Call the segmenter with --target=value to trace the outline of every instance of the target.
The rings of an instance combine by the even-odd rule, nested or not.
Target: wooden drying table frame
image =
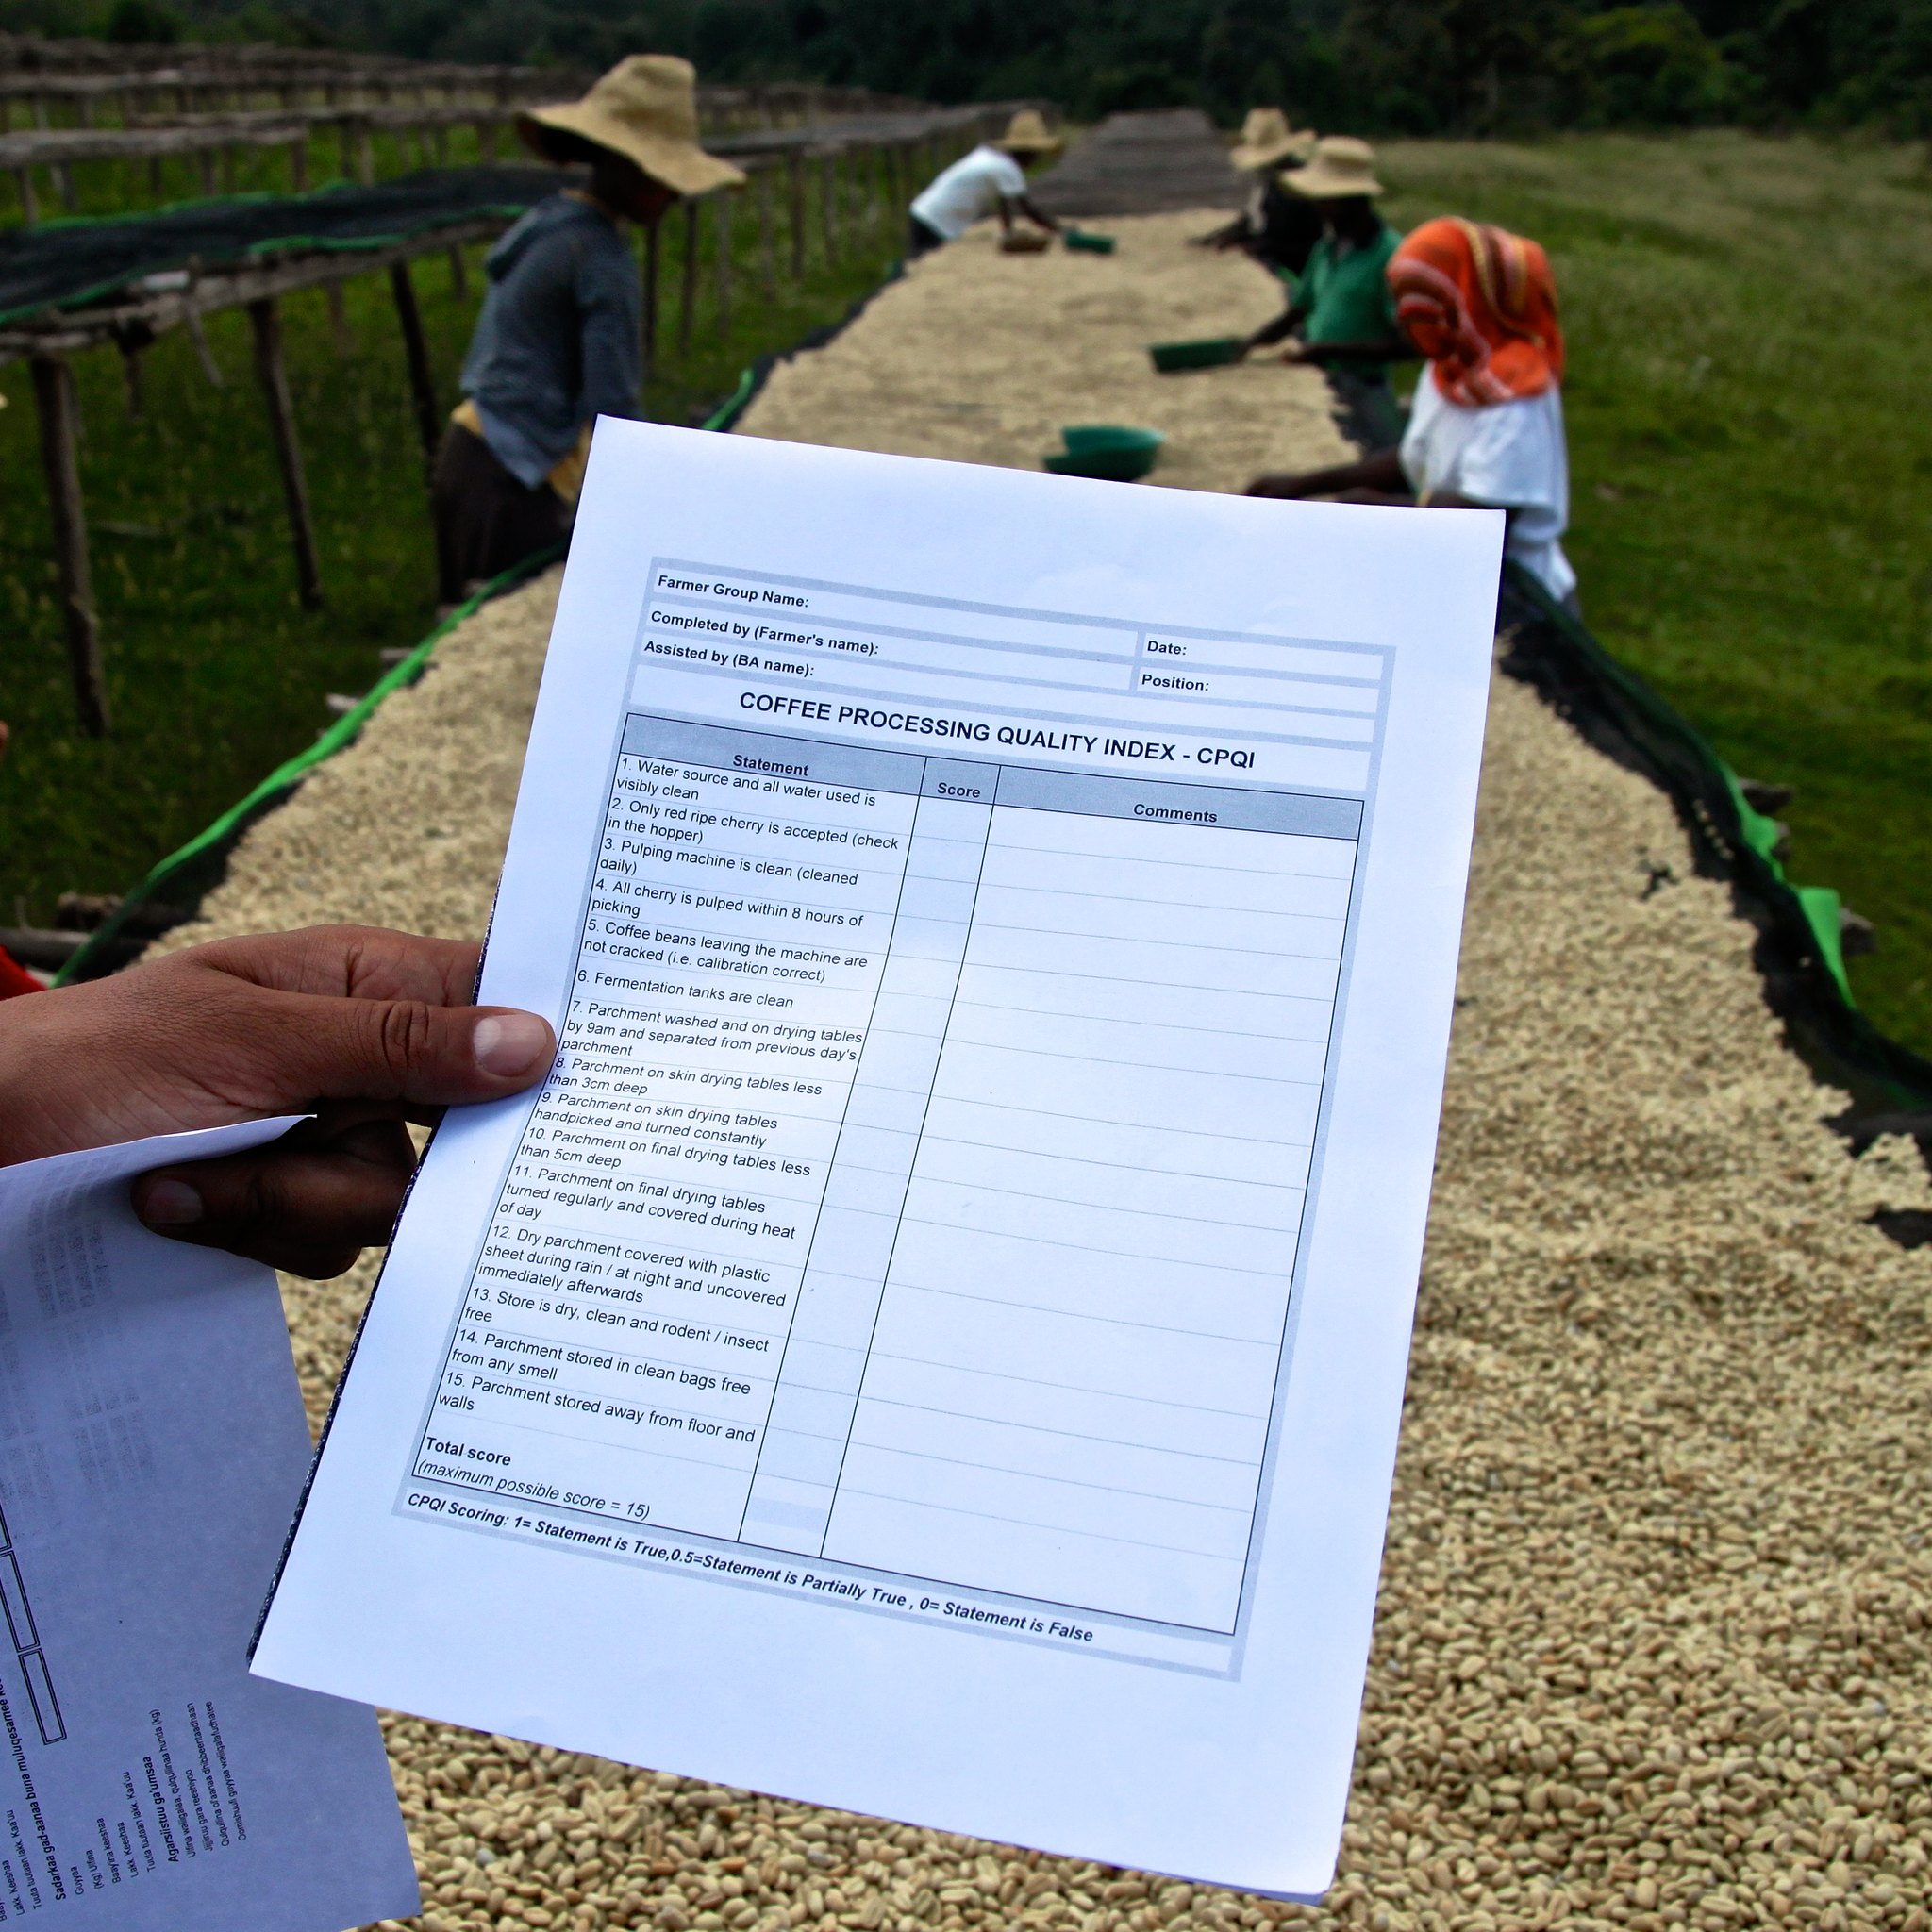
[[[425,65],[407,72],[306,72],[295,77],[269,73],[61,76],[0,75],[0,171],[13,175],[22,219],[30,226],[41,218],[34,170],[46,170],[64,210],[75,211],[73,166],[91,161],[147,162],[151,190],[158,191],[160,163],[169,157],[197,157],[203,194],[220,192],[233,192],[236,158],[242,149],[289,148],[292,192],[308,187],[308,144],[312,136],[335,130],[340,140],[340,175],[368,183],[375,179],[371,135],[381,131],[417,142],[425,166],[432,138],[441,166],[450,128],[475,127],[485,161],[492,159],[495,141],[522,108],[579,90],[575,79],[537,70]],[[789,130],[796,139],[836,130],[841,118],[905,119],[972,114],[974,109],[940,109],[859,90],[776,82],[768,86],[700,88],[697,102],[708,142]],[[79,125],[56,127],[48,123],[49,99],[72,105]],[[27,106],[35,125],[18,131],[10,126],[13,101]],[[111,125],[96,118],[105,106],[118,118]],[[249,105],[265,94],[277,97],[272,107]],[[136,111],[142,100],[151,100],[161,111]]]
[[[426,255],[446,253],[461,291],[464,246],[501,234],[514,217],[490,214],[462,217],[404,239],[365,247],[258,252],[244,262],[149,275],[84,308],[53,308],[0,325],[0,365],[24,360],[31,366],[63,618],[77,710],[85,729],[102,735],[109,723],[79,462],[75,391],[69,356],[109,345],[122,353],[131,407],[139,407],[142,354],[165,332],[185,327],[211,381],[221,382],[203,332],[206,315],[240,307],[248,310],[256,368],[276,455],[301,603],[318,608],[323,590],[304,461],[283,357],[279,304],[284,295],[320,287],[340,317],[341,285],[357,275],[387,270],[406,355],[413,408],[426,471],[432,465],[443,425],[409,265]],[[773,183],[783,175],[791,275],[802,280],[807,261],[807,170],[816,164],[824,255],[836,262],[843,248],[837,167],[841,158],[870,155],[875,163],[861,172],[862,222],[908,205],[918,163],[934,172],[953,148],[1003,126],[1012,103],[974,107],[873,114],[799,128],[765,129],[710,142],[746,170],[757,212],[766,292],[774,295],[778,271]],[[732,307],[731,192],[685,200],[684,268],[676,318],[679,353],[691,347],[697,296],[700,222],[708,203],[718,228],[714,312],[727,328]],[[642,254],[641,362],[647,379],[659,357],[661,223],[646,231]],[[320,113],[475,120],[492,110],[453,106]],[[96,142],[177,140],[180,130],[82,130]],[[65,136],[0,137],[0,157],[9,140],[49,141]],[[225,127],[208,138],[238,139]]]
[[[390,276],[426,464],[432,459],[441,423],[409,265],[417,258],[494,237],[509,225],[509,216],[468,216],[403,240],[354,250],[305,250],[261,255],[233,266],[150,276],[97,306],[0,325],[0,365],[25,359],[31,370],[72,677],[81,724],[92,735],[104,734],[109,723],[79,464],[75,381],[67,358],[77,352],[111,344],[126,358],[131,399],[139,393],[139,356],[160,336],[175,328],[187,328],[211,379],[221,381],[207,349],[202,318],[218,310],[244,308],[253,329],[255,367],[268,414],[283,490],[301,603],[313,609],[323,602],[318,556],[301,446],[283,359],[279,302],[286,295],[385,269]]]

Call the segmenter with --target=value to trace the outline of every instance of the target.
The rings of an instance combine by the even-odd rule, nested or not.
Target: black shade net
[[[231,267],[273,252],[371,250],[491,214],[513,218],[560,187],[566,177],[549,167],[482,166],[423,171],[370,187],[339,184],[301,195],[252,195],[199,201],[142,216],[64,221],[0,234],[0,325],[51,310],[70,311],[102,300],[147,277],[190,268]]]

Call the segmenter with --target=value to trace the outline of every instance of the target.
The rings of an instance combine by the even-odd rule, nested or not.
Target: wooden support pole
[[[642,270],[641,361],[641,380],[648,382],[656,373],[658,347],[659,291],[661,269],[661,221],[653,221],[644,231]]]
[[[354,337],[347,319],[343,284],[339,280],[331,280],[325,286],[325,296],[333,348],[339,358],[346,358],[354,349]]]
[[[822,226],[827,264],[837,263],[840,254],[840,235],[837,206],[838,183],[837,156],[827,154],[821,161],[820,173]]]
[[[340,177],[346,180],[352,176],[354,142],[353,130],[347,122],[342,122],[338,128],[339,160],[337,172]]]
[[[282,481],[295,562],[300,601],[305,608],[317,609],[323,602],[316,547],[303,461],[282,356],[278,306],[272,296],[247,304],[254,338],[257,371],[269,413]]]
[[[106,734],[108,723],[97,615],[92,583],[87,531],[78,466],[75,400],[72,372],[64,361],[54,358],[34,358],[31,366],[39,420],[41,446],[57,558],[59,591],[77,710],[84,730],[96,737]]]
[[[796,154],[788,157],[788,178],[791,276],[794,281],[803,281],[806,271],[806,233],[804,175],[802,160]]]
[[[306,136],[291,142],[289,149],[291,192],[299,194],[307,192],[308,188],[308,145]]]
[[[442,425],[419,308],[408,262],[403,260],[391,266],[390,276],[394,303],[403,338],[416,417],[425,458],[425,475],[432,472]]]
[[[225,381],[220,368],[215,360],[199,310],[192,305],[184,309],[183,322],[197,358],[210,386],[217,389],[225,388]]]
[[[775,302],[777,294],[777,273],[772,199],[771,170],[759,168],[754,179],[759,237],[760,264],[764,296],[768,304]]]
[[[221,154],[221,163],[223,193],[233,196],[237,190],[237,150],[233,144],[224,145]]]
[[[15,171],[18,190],[22,207],[24,225],[30,227],[39,222],[39,205],[31,168],[23,167]]]
[[[460,243],[451,244],[447,251],[453,295],[460,302],[466,302],[468,298],[467,267],[464,250]]]
[[[50,167],[51,179],[63,207],[70,213],[75,211],[76,200],[71,172],[65,164],[56,161]],[[43,95],[36,93],[31,101],[35,127],[44,130],[51,127],[46,100]]]
[[[688,358],[691,347],[697,282],[699,270],[701,201],[695,197],[684,202],[685,220],[684,225],[678,339],[678,354],[681,360]]]
[[[716,329],[721,338],[729,334],[732,319],[733,221],[735,196],[730,191],[721,191],[714,197],[714,235],[716,250]]]
[[[127,417],[130,422],[139,422],[144,419],[143,347],[132,341],[125,341],[119,344],[122,360]]]
[[[375,167],[373,144],[370,130],[366,124],[358,124],[355,130],[356,175],[363,186],[373,185],[375,178]]]

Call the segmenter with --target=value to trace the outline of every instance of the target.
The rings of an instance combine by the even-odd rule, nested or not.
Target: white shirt
[[[1420,378],[1399,454],[1403,471],[1420,498],[1447,491],[1511,511],[1505,551],[1536,575],[1559,602],[1574,591],[1577,579],[1558,541],[1567,527],[1569,502],[1567,450],[1559,387],[1554,383],[1539,395],[1476,408],[1457,404],[1441,394],[1431,365]]]
[[[977,221],[995,212],[1004,199],[1017,199],[1025,193],[1025,173],[1013,158],[991,145],[979,146],[940,174],[912,203],[910,212],[948,242],[959,238]]]

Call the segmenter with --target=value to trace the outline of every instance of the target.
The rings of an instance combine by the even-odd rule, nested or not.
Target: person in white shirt
[[[1060,224],[1034,204],[1026,193],[1026,169],[1059,151],[1063,142],[1049,132],[1040,112],[1023,108],[1012,117],[1007,134],[996,142],[978,146],[941,173],[914,200],[910,206],[908,259],[958,238],[977,222],[997,212],[1004,231],[1010,232],[1017,214],[1049,232],[1059,232]]]
[[[1557,603],[1575,611],[1577,579],[1559,543],[1568,521],[1569,481],[1561,392],[1564,355],[1553,275],[1540,244],[1491,226],[1447,217],[1423,225],[1402,242],[1386,270],[1401,325],[1427,359],[1401,443],[1352,463],[1316,472],[1258,476],[1248,493],[1279,497],[1330,496],[1344,501],[1505,509],[1509,517],[1505,553],[1538,580]]]

